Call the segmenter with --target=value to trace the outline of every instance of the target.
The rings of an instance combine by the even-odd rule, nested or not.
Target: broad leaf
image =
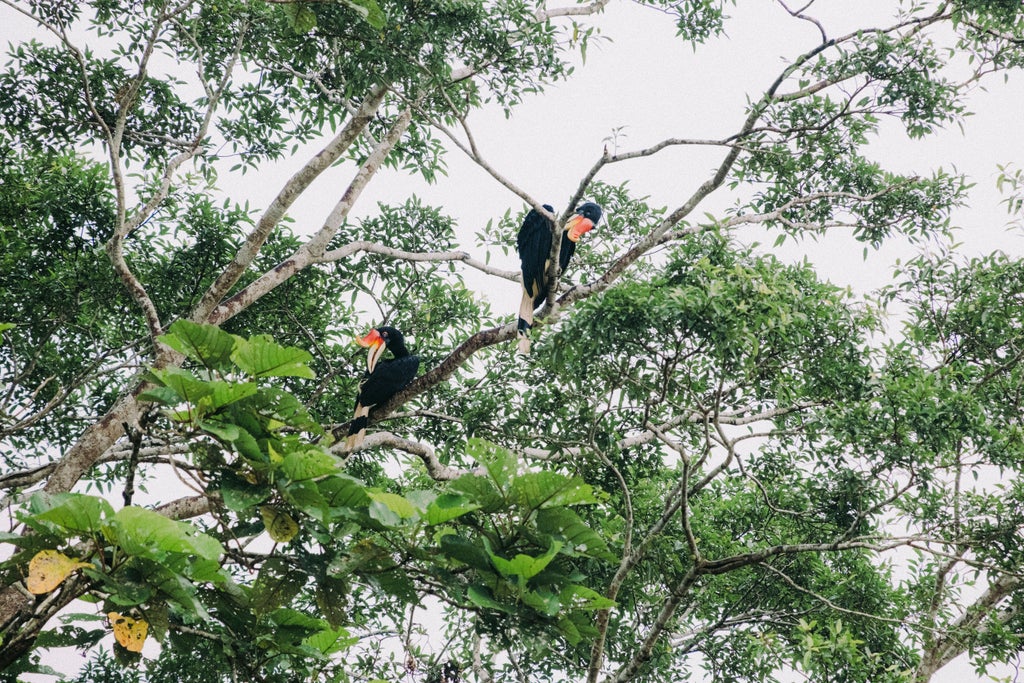
[[[67,556],[55,550],[43,550],[36,554],[29,563],[29,573],[26,579],[26,586],[32,594],[43,594],[52,591],[65,581],[77,569],[91,566],[90,564]]]
[[[113,522],[104,528],[104,532],[112,542],[116,543],[129,554],[152,558],[160,562],[165,553],[193,554],[209,560],[217,560],[224,552],[223,546],[213,537],[199,531],[188,523],[172,520],[156,512],[135,506],[120,509],[114,517]]]
[[[52,496],[46,500],[52,507],[36,515],[37,518],[53,523],[71,531],[91,534],[99,532],[105,520],[114,514],[112,506],[104,499],[96,496],[74,493],[65,493]]]
[[[305,350],[295,347],[285,347],[278,344],[267,335],[256,335],[247,340],[239,340],[231,358],[243,372],[253,377],[300,377],[312,379],[316,376],[306,364],[312,360],[312,356]]]
[[[141,652],[148,632],[148,624],[145,620],[128,617],[115,612],[111,612],[107,615],[111,624],[115,638],[120,645],[131,652],[137,653]]]
[[[292,540],[299,531],[299,526],[291,516],[281,509],[274,506],[264,505],[259,508],[260,513],[265,527],[272,540],[278,543],[286,543]]]
[[[160,341],[210,369],[225,369],[228,365],[229,359],[237,339],[214,325],[198,324],[180,318],[170,326],[169,333],[158,337]]]

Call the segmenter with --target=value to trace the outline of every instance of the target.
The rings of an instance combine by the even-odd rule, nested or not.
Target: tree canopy
[[[8,513],[0,544],[0,678],[62,674],[78,681],[662,681],[701,680],[930,681],[962,654],[979,675],[996,675],[1022,651],[1024,262],[1013,251],[963,256],[954,243],[977,181],[949,164],[909,171],[873,153],[880,140],[923,139],[972,123],[972,94],[984,86],[997,95],[1024,65],[1024,9],[1018,0],[911,0],[890,3],[884,21],[836,18],[832,7],[773,2],[773,21],[800,36],[777,64],[749,63],[761,85],[712,132],[685,128],[643,147],[613,128],[572,161],[581,169],[566,197],[533,196],[545,181],[525,178],[494,150],[529,147],[531,140],[479,135],[479,117],[496,113],[513,123],[522,106],[587,73],[593,51],[616,37],[608,0],[574,3],[467,0],[0,0],[0,17],[30,28],[11,45],[0,78],[0,495]],[[605,220],[582,240],[537,317],[532,355],[515,356],[515,309],[495,293],[516,290],[515,233],[528,210],[553,204],[556,232],[584,199],[603,206]],[[352,337],[385,323],[404,331],[421,360],[419,377],[370,413],[370,434],[353,453],[343,447],[366,357]],[[887,244],[919,246],[880,290],[863,294],[835,284],[823,268],[777,254],[780,245],[836,238],[869,264]],[[722,43],[744,2],[637,0],[630,10],[658,16],[696,56]],[[468,161],[505,200],[497,207],[455,187],[440,207],[407,188],[454,186],[448,168]],[[1011,159],[990,159],[1006,207],[1019,225],[1024,178]],[[668,202],[656,201],[624,168],[678,178]],[[63,674],[53,668],[60,647],[88,653],[82,670]],[[399,200],[374,204],[366,197],[380,184]],[[596,92],[574,114],[599,117]],[[462,222],[465,212],[487,212],[485,227]],[[692,107],[703,107],[715,93],[692,92]]]

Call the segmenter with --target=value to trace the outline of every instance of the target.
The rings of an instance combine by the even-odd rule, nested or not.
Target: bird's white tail
[[[533,321],[533,297],[524,289],[519,312],[517,339],[517,352],[521,355],[529,355],[531,350],[531,345],[530,332]]]
[[[351,451],[361,445],[365,437],[365,433],[370,407],[359,404],[357,408],[346,440],[345,451]]]

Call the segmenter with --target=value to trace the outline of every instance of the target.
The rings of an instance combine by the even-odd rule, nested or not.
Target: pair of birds
[[[372,330],[357,341],[361,346],[369,348],[367,359],[367,373],[362,381],[357,399],[355,417],[351,422],[345,448],[350,451],[362,443],[368,423],[368,413],[373,406],[385,402],[410,383],[418,372],[419,356],[411,355],[399,330],[389,325]],[[520,257],[523,289],[517,324],[518,353],[525,355],[530,353],[530,331],[532,327],[534,310],[546,301],[548,294],[547,272],[549,268],[552,242],[552,221],[535,209],[530,209],[517,235],[517,249]],[[602,208],[594,202],[586,202],[579,206],[564,226],[559,251],[559,272],[564,271],[575,251],[576,244],[580,237],[594,228],[602,217]],[[393,359],[379,361],[385,349],[392,351]],[[545,204],[544,209],[553,214],[554,208]]]

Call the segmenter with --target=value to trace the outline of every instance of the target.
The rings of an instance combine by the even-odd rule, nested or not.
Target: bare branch
[[[385,138],[378,143],[359,169],[340,199],[326,219],[322,228],[289,257],[213,310],[207,318],[210,323],[219,324],[229,319],[321,257],[331,240],[340,228],[355,202],[409,126],[412,119],[412,108],[407,108],[397,118]],[[297,192],[302,185],[300,180],[291,190]]]
[[[410,440],[386,431],[369,434],[360,446],[351,451],[344,451],[344,442],[340,442],[331,447],[331,452],[342,453],[346,456],[373,448],[386,447],[405,452],[420,458],[426,468],[428,475],[436,481],[450,481],[468,473],[482,474],[484,471],[482,467],[475,470],[466,470],[452,467],[442,464],[437,457],[433,448],[427,444]]]
[[[312,262],[321,263],[338,261],[361,252],[379,254],[390,258],[414,262],[437,262],[458,261],[487,274],[517,282],[520,276],[518,271],[499,269],[471,257],[467,252],[459,251],[435,252],[411,252],[393,248],[382,244],[369,241],[354,241],[339,248],[324,252],[321,256],[315,258]]]

